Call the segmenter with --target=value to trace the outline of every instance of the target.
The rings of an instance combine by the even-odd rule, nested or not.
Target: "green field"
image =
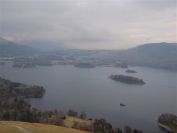
[[[17,127],[22,127],[21,128],[32,133],[89,133],[84,131],[83,131],[70,128],[62,127],[58,126],[50,125],[35,123],[22,122],[12,121],[0,121],[0,133],[28,133],[24,131],[19,131],[21,130]],[[14,127],[15,125],[16,127]]]

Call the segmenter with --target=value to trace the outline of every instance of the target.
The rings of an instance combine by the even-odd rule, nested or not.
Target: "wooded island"
[[[146,83],[141,79],[136,78],[131,76],[117,75],[112,75],[108,77],[113,80],[118,81],[125,83],[136,84],[140,84],[141,85]]]

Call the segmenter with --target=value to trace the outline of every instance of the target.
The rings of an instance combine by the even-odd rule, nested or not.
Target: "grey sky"
[[[176,42],[176,36],[177,28],[176,30],[177,16],[177,4],[176,0],[121,0],[123,1],[117,0],[102,1],[94,0],[54,0],[56,1],[28,0],[1,0],[0,3],[1,14],[0,23],[0,36],[6,39],[17,42],[22,42],[32,40],[39,40],[54,41],[60,43],[66,44],[71,47],[75,48],[98,49],[119,49],[132,47],[141,44],[153,42]]]

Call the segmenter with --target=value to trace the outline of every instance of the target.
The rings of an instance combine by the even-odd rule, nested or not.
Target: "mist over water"
[[[87,114],[88,118],[104,118],[114,126],[117,127],[122,128],[126,125],[128,125],[134,129],[135,128],[143,130],[144,133],[156,133],[167,132],[158,127],[155,121],[162,113],[172,113],[177,115],[177,71],[171,70],[159,69],[143,67],[135,67],[129,68],[139,72],[135,74],[129,73],[125,73],[126,69],[119,68],[105,67],[97,67],[92,69],[82,68],[78,68],[71,66],[54,66],[50,67],[42,66],[38,66],[35,68],[15,68],[11,67],[13,63],[8,63],[4,66],[0,66],[0,77],[8,79],[14,82],[19,82],[31,85],[38,85],[43,86],[46,90],[46,94],[41,98],[31,98],[27,99],[32,103],[32,107],[48,110],[58,109],[59,110],[66,111],[69,109],[73,109],[78,112],[85,111]],[[142,85],[135,85],[118,82],[112,80],[107,77],[113,74],[120,74],[132,76],[139,78],[144,80],[146,84]],[[123,103],[127,106],[121,107],[119,103]]]

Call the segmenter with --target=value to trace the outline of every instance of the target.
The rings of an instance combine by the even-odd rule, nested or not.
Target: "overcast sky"
[[[176,42],[177,23],[177,4],[176,0],[112,0],[57,0],[53,1],[45,0],[1,0],[0,3],[0,36],[6,39],[16,42],[23,42],[33,40],[43,40],[48,42],[63,43],[72,48],[93,49],[123,49],[146,43],[157,42]]]

